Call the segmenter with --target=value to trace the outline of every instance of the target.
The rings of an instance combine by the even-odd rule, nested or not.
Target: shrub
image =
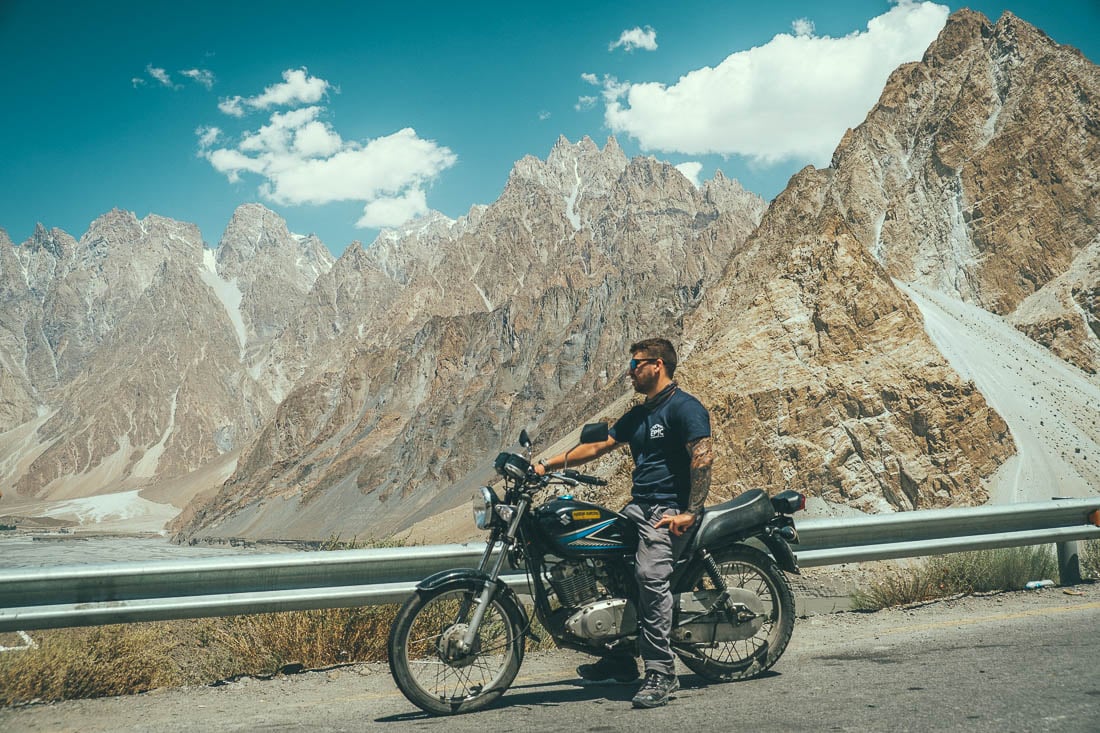
[[[1028,581],[1056,577],[1058,565],[1048,545],[1038,545],[937,556],[917,565],[898,569],[852,595],[852,606],[858,610],[872,610],[930,600],[959,594],[1022,589]]]
[[[208,621],[209,645],[218,650],[219,656],[228,655],[228,662],[219,662],[217,670],[211,669],[207,674],[222,678],[243,675],[273,674],[289,664],[300,664],[309,669],[356,661],[381,661],[386,659],[386,641],[397,611],[397,605],[319,610],[237,616]]]
[[[1100,540],[1087,540],[1079,546],[1079,561],[1083,577],[1100,580]]]
[[[0,654],[0,704],[6,705],[34,700],[48,701],[135,693],[180,683],[183,675],[175,659],[175,643],[171,634],[165,633],[166,624],[119,625],[54,631],[36,635],[36,648]]]

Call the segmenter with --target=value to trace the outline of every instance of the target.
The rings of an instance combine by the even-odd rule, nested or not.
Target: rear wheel
[[[476,581],[457,581],[429,591],[418,591],[401,608],[392,627],[388,642],[389,663],[394,680],[409,701],[429,714],[444,715],[469,712],[488,706],[505,692],[516,676],[524,654],[523,624],[524,614],[510,595],[500,595],[490,602],[471,649],[464,650],[460,643],[465,636],[482,586]]]
[[[716,563],[734,602],[743,604],[758,616],[755,620],[738,625],[738,633],[726,635],[740,637],[733,640],[694,644],[679,644],[675,650],[689,669],[710,681],[730,681],[756,677],[771,667],[781,656],[791,638],[795,616],[794,597],[787,579],[769,555],[750,547],[739,546],[726,551],[714,553]],[[704,569],[689,587],[697,590],[710,590],[716,587]]]

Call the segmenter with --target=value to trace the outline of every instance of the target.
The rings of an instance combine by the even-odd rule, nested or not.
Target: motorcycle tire
[[[687,645],[674,649],[688,668],[708,681],[721,682],[754,678],[769,669],[783,653],[792,635],[795,617],[794,596],[785,575],[769,555],[745,545],[714,553],[715,560],[735,601],[738,594],[751,593],[763,604],[765,620],[754,634],[745,639],[707,644]],[[715,587],[704,569],[687,587],[700,590]]]
[[[472,649],[467,652],[459,651],[455,643],[464,636],[482,585],[474,580],[459,580],[428,591],[418,591],[403,604],[392,626],[387,645],[390,670],[396,684],[408,700],[422,710],[434,715],[450,715],[475,711],[490,705],[504,693],[515,679],[524,655],[524,613],[511,594],[499,594],[490,602]]]

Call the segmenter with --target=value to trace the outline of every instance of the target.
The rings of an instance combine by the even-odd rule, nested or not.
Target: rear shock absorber
[[[715,589],[720,590],[721,594],[716,607],[724,607],[727,603],[729,599],[728,587],[722,574],[715,560],[708,550],[704,549],[701,552],[701,557],[704,563],[704,569],[713,582]]]

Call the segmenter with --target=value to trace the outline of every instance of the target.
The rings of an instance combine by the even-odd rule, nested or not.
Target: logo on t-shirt
[[[665,429],[663,425],[659,423],[656,423],[651,426],[649,435],[650,439],[659,438],[663,438],[665,433]]]

